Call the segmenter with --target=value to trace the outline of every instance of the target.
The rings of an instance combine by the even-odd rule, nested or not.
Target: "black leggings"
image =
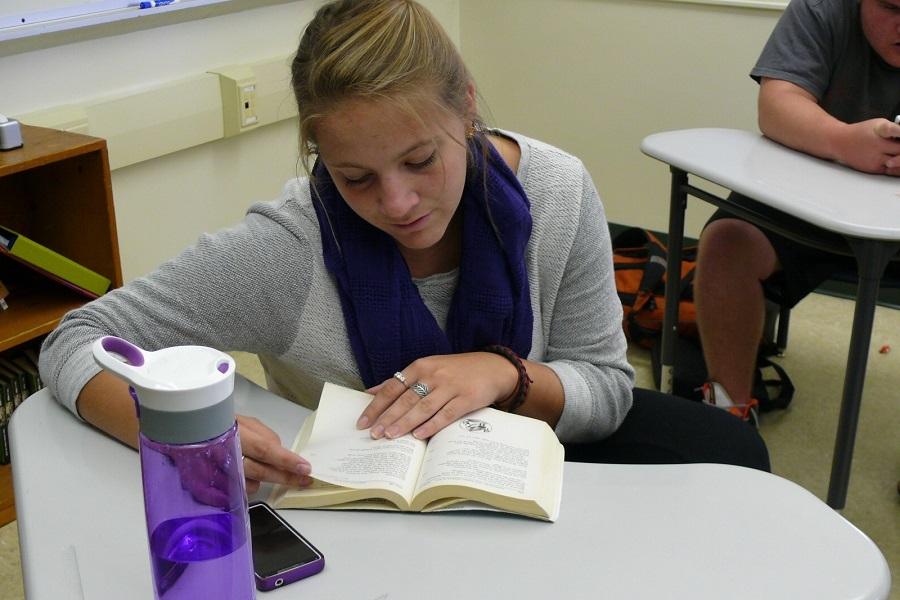
[[[633,392],[633,406],[617,431],[603,441],[581,444],[565,444],[565,460],[576,462],[635,464],[712,463],[734,464],[770,472],[768,451],[762,438],[752,426],[719,408],[646,389],[635,388]]]

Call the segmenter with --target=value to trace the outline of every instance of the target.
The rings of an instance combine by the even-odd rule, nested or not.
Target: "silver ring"
[[[394,373],[393,377],[398,380],[401,384],[406,385],[406,376],[401,372],[399,371]]]
[[[431,391],[427,384],[420,382],[416,382],[408,388],[421,398],[426,397]]]

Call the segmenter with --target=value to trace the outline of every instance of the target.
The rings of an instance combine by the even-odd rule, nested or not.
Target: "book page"
[[[439,486],[467,486],[511,498],[533,500],[553,511],[552,504],[557,503],[561,486],[562,447],[555,435],[545,422],[484,407],[439,432],[429,441],[416,493],[431,498],[426,492]]]
[[[408,435],[393,440],[385,439],[375,440],[371,438],[368,430],[356,430],[356,421],[371,399],[371,395],[326,383],[315,416],[314,424],[305,447],[294,449],[309,461],[312,467],[312,477],[322,482],[357,489],[385,489],[398,493],[408,500],[411,496],[425,450],[425,442]]]

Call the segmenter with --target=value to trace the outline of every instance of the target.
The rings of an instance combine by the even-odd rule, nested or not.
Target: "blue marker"
[[[164,6],[172,4],[178,3],[179,0],[151,0],[149,1],[143,1],[138,4],[139,9],[146,9]]]

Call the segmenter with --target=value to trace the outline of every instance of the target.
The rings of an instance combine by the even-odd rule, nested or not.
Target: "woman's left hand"
[[[396,438],[411,432],[418,439],[429,438],[448,424],[473,411],[509,397],[518,385],[518,371],[505,357],[486,352],[473,352],[459,354],[430,356],[416,360],[401,372],[405,383],[395,376],[366,391],[376,395],[358,420],[357,429],[364,429],[371,425],[370,432],[373,438]],[[428,387],[424,395],[413,390],[417,383]]]

